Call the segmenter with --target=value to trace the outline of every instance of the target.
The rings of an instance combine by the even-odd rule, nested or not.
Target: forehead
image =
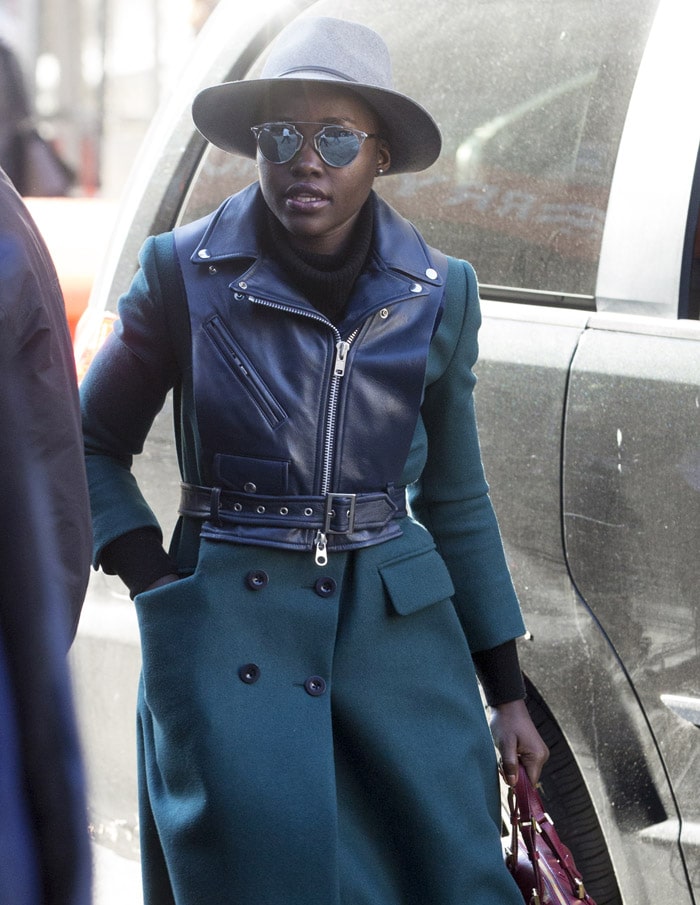
[[[260,113],[261,119],[269,121],[287,120],[320,122],[325,121],[339,121],[371,131],[376,128],[377,118],[371,106],[355,93],[345,88],[316,83],[300,86],[298,82],[294,84],[276,86],[266,100]]]

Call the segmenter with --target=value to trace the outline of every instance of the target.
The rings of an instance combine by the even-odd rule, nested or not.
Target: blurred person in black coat
[[[38,130],[20,64],[13,49],[0,36],[0,166],[22,196],[65,196],[75,181],[75,174],[58,153],[53,143],[42,137]]]
[[[90,900],[91,870],[82,766],[66,654],[76,628],[89,574],[91,534],[78,409],[74,362],[61,291],[48,251],[23,203],[4,172],[0,171],[0,486],[0,510],[3,522],[0,532],[0,905],[87,905]]]
[[[0,165],[20,192],[23,192],[24,170],[23,131],[30,120],[30,109],[20,65],[14,52],[4,40],[0,37]]]

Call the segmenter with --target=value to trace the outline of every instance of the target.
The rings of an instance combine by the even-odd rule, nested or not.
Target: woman
[[[259,181],[226,201],[212,216],[146,242],[135,282],[120,304],[120,323],[83,383],[86,448],[95,519],[96,565],[121,575],[136,598],[144,660],[139,710],[141,833],[146,903],[329,903],[515,905],[521,897],[502,863],[495,753],[476,682],[475,661],[494,711],[492,730],[511,780],[519,758],[535,781],[548,752],[527,715],[514,640],[524,629],[483,476],[471,398],[480,308],[472,268],[427,247],[417,231],[372,192],[375,177],[429,167],[441,150],[438,127],[422,107],[392,89],[387,49],[378,35],[361,25],[324,18],[297,20],[279,36],[260,78],[211,87],[194,99],[194,121],[210,142],[258,160]],[[168,555],[162,548],[159,528],[128,471],[170,386],[176,388],[177,440],[183,475],[181,519]]]

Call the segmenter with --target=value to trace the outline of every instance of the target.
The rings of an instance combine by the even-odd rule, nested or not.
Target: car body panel
[[[645,712],[681,808],[684,838],[689,864],[696,865],[700,859],[700,791],[696,779],[700,766],[697,724],[664,703],[664,696],[696,702],[695,720],[700,712],[700,560],[698,553],[700,514],[700,323],[683,321],[659,335],[650,331],[648,322],[640,325],[615,318],[615,329],[588,329],[580,341],[572,367],[567,404],[564,448],[563,511],[567,561],[575,584],[625,666]]]
[[[611,850],[624,902],[655,901],[669,895],[668,877],[674,877],[673,899],[690,902],[685,860],[679,847],[680,817],[666,773],[666,765],[621,658],[576,585],[564,544],[561,495],[562,459],[566,464],[571,434],[562,447],[562,429],[570,404],[569,369],[588,340],[589,315],[579,312],[484,302],[476,401],[485,466],[514,579],[526,618],[528,636],[519,644],[524,671],[535,687],[542,690],[584,775]],[[599,431],[595,428],[591,444],[595,449]]]

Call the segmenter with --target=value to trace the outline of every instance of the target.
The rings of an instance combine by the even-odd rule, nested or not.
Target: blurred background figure
[[[71,344],[55,270],[45,246],[22,201],[4,173],[0,172],[0,419],[0,508],[3,518],[0,547],[0,905],[89,905],[91,873],[82,763],[75,722],[66,653],[75,631],[89,575],[91,534],[77,402],[77,390]]]
[[[66,195],[75,181],[75,174],[58,154],[52,144],[42,137],[35,126],[32,107],[26,89],[20,64],[14,52],[7,42],[0,38],[0,164],[19,193],[24,196],[40,196],[45,197]]]
[[[21,69],[14,53],[6,42],[0,36],[0,164],[15,186],[20,186],[22,177],[21,144],[19,140],[20,129],[29,114]]]

